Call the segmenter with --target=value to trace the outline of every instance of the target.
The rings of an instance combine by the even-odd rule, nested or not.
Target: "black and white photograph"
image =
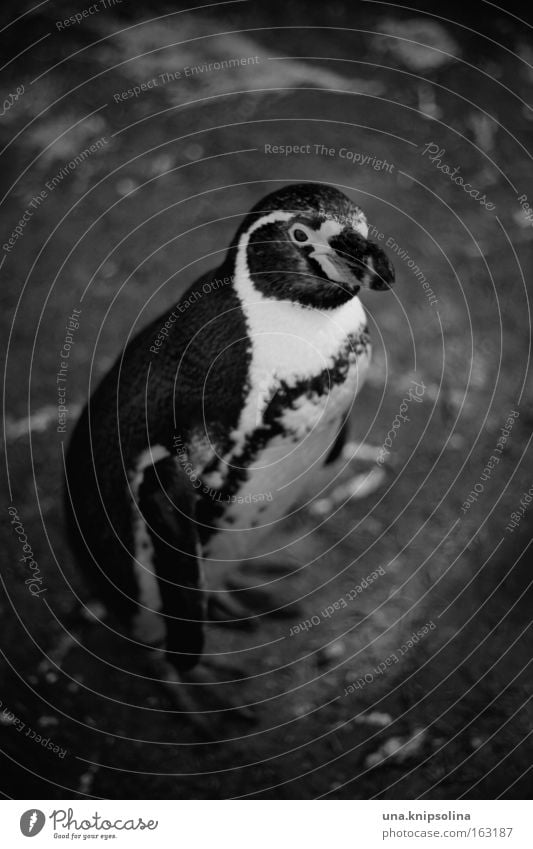
[[[533,784],[532,561],[529,551],[533,525],[531,305],[533,254],[533,14],[528,3],[334,0],[326,4],[300,0],[150,0],[4,0],[0,14],[1,285],[3,428],[0,629],[0,790],[16,839],[119,839],[137,845],[166,845],[160,818],[186,816],[197,799],[196,833],[180,835],[190,846],[209,847],[215,801],[268,802],[264,826],[281,845],[325,846],[326,833],[289,832],[275,822],[278,802],[349,802],[351,807],[280,807],[309,826],[304,809],[337,820],[330,838],[370,845],[429,845],[435,836],[458,846],[480,837],[506,847],[530,845],[527,828],[509,813],[531,797]],[[263,846],[256,808],[237,808],[253,818],[233,834],[224,825],[222,846]],[[374,811],[373,830],[365,840],[356,822]]]

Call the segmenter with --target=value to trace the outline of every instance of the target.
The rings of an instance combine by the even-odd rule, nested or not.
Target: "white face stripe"
[[[249,237],[258,229],[268,224],[278,221],[287,221],[300,215],[299,210],[291,211],[276,210],[257,219],[245,233],[241,237],[241,241],[247,236],[249,242]],[[325,220],[321,225],[318,231],[313,229],[304,223],[297,225],[314,234],[315,240],[317,236],[321,238],[329,238],[340,233],[345,225],[333,217]],[[363,212],[356,216],[348,222],[352,229],[364,238],[368,238],[368,225]]]
[[[249,237],[258,229],[270,223],[278,221],[287,221],[294,217],[295,213],[281,210],[277,210],[259,218],[251,226],[241,238],[248,237],[247,242],[249,241]]]

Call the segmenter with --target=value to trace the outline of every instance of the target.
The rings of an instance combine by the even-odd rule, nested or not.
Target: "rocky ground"
[[[531,26],[512,5],[505,14],[486,4],[423,4],[420,12],[385,4],[229,3],[184,13],[157,3],[143,12],[125,1],[64,25],[84,4],[53,2],[25,15],[25,3],[2,11],[7,63],[2,72],[2,185],[1,318],[8,343],[5,374],[7,499],[3,523],[2,675],[0,693],[1,790],[10,797],[197,798],[518,798],[525,795],[531,761],[530,586],[527,551],[532,512],[519,504],[533,482],[527,460],[533,414],[531,403],[529,286],[533,239],[529,145],[533,83]],[[126,641],[110,638],[109,626],[79,616],[86,591],[66,544],[61,507],[63,451],[77,412],[132,332],[167,307],[199,275],[213,266],[245,212],[273,186],[297,180],[318,180],[343,187],[366,211],[375,233],[396,264],[395,294],[368,293],[365,299],[374,345],[373,367],[352,417],[357,439],[380,450],[406,397],[409,411],[377,476],[371,450],[357,462],[365,483],[332,517],[323,521],[303,510],[278,539],[287,548],[270,567],[248,564],[235,575],[232,589],[255,608],[259,593],[238,589],[261,584],[271,610],[246,631],[221,624],[210,629],[208,651],[229,654],[237,672],[219,673],[224,684],[200,691],[197,704],[212,728],[212,740],[201,738],[190,719],[175,712]],[[69,316],[81,309],[67,368],[65,433],[58,432],[57,377]],[[18,518],[39,571],[31,595],[28,561],[13,529]],[[250,707],[251,719],[221,709],[226,696]],[[265,145],[310,146],[289,156],[265,151]],[[63,636],[74,629],[81,642],[62,655]],[[250,60],[230,68],[234,57]]]

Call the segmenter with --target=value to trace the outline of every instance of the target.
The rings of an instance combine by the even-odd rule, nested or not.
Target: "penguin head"
[[[296,301],[303,305],[323,309],[334,308],[356,296],[361,288],[388,290],[394,281],[394,269],[383,250],[368,238],[368,225],[363,211],[337,189],[323,184],[297,184],[287,186],[269,195],[254,207],[243,223],[237,235],[236,275],[247,274],[255,288],[265,296],[278,299]]]

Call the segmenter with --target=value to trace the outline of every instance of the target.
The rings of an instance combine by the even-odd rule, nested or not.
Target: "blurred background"
[[[527,796],[531,763],[531,594],[527,552],[533,513],[524,497],[533,483],[528,451],[532,427],[529,299],[533,237],[531,158],[533,59],[531,16],[520,3],[422,3],[252,1],[203,4],[81,2],[4,3],[0,15],[4,62],[1,75],[2,241],[0,272],[5,363],[6,497],[2,533],[2,666],[0,690],[1,791],[14,798],[486,798]],[[211,713],[215,740],[200,742],[188,717],[179,716],[140,665],[130,644],[79,613],[88,595],[66,543],[61,504],[64,449],[79,411],[130,335],[172,304],[195,278],[219,263],[243,215],[263,196],[284,183],[309,180],[337,185],[360,205],[395,265],[397,284],[393,294],[367,293],[364,299],[374,346],[372,370],[352,416],[357,439],[373,447],[360,462],[363,486],[325,523],[309,512],[297,517],[297,537],[280,569],[253,578],[267,584],[279,615],[259,617],[256,631],[213,627],[209,641],[237,660],[242,680],[224,687],[255,712],[249,725],[236,713]],[[412,401],[382,467],[372,465],[414,381],[423,388],[420,402]],[[57,383],[65,342],[70,346],[65,382]],[[275,146],[310,146],[300,153],[268,153]],[[66,651],[65,634],[82,633],[79,644]],[[295,634],[295,626],[313,616],[320,622]],[[69,413],[58,419],[58,385]],[[360,581],[378,570],[378,577],[362,588]],[[251,579],[244,569],[234,585]]]

